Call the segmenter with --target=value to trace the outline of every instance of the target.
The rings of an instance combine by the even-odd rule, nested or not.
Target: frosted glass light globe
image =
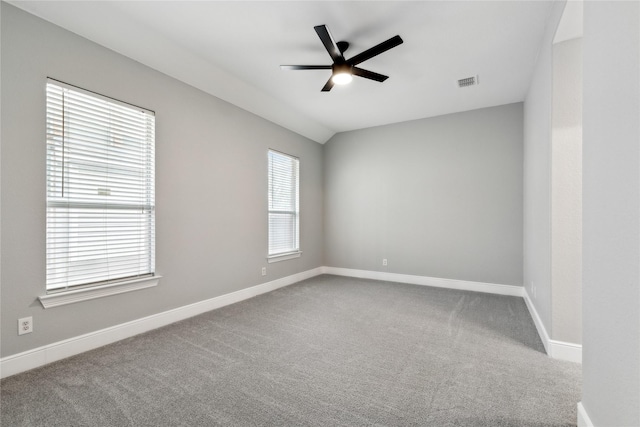
[[[334,74],[332,78],[333,83],[339,85],[344,85],[350,83],[352,80],[352,76],[350,73],[342,72],[340,73]]]

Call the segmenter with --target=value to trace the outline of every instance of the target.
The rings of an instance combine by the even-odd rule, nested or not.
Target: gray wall
[[[553,339],[573,343],[582,343],[582,149],[582,40],[580,38],[553,44],[553,101],[551,167],[551,222],[552,328],[551,335]]]
[[[2,2],[2,76],[1,253],[1,322],[2,357],[244,288],[323,265],[322,194],[322,146],[37,18]],[[163,276],[158,287],[44,310],[36,299],[45,292],[45,85],[48,76],[153,110],[156,114],[156,134],[157,272]],[[270,147],[299,157],[301,164],[301,258],[267,265],[267,151]],[[17,337],[17,318],[33,315],[34,333]],[[268,276],[261,277],[261,266],[268,266]]]
[[[583,265],[583,406],[596,426],[640,426],[640,100],[640,2],[596,2],[586,1],[584,5],[584,26],[583,49],[584,64],[583,189],[584,240]]]
[[[551,144],[552,90],[552,42],[565,5],[564,0],[553,4],[547,24],[538,57],[524,105],[524,268],[524,284],[541,319],[548,333],[552,332],[551,279]]]
[[[343,133],[334,136],[325,146],[325,263],[329,266],[513,285],[522,285],[522,103],[514,104]],[[382,258],[388,259],[388,266],[382,267]]]

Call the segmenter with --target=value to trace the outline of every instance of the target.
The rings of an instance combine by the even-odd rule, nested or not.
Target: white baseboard
[[[542,342],[546,352],[550,356],[550,350],[549,346],[550,338],[542,321],[525,288],[523,290],[523,297],[534,323]]]
[[[533,320],[546,352],[551,357],[556,359],[565,360],[577,363],[582,363],[582,346],[579,344],[572,343],[551,339],[526,289],[523,289],[523,297]]]
[[[351,269],[325,266],[321,268],[323,273],[352,277],[413,284],[495,294],[520,297],[524,299],[545,349],[549,356],[556,359],[565,360],[578,363],[582,363],[582,345],[551,339],[546,330],[536,309],[524,287],[498,284],[439,278],[385,272]]]
[[[100,330],[54,343],[0,359],[0,379],[32,369],[133,336],[228,305],[248,299],[253,297],[318,275],[323,273],[323,266],[314,269],[295,274],[217,297],[195,303]]]
[[[404,283],[453,289],[472,291],[495,294],[522,297],[524,288],[520,286],[507,285],[449,279],[384,272],[352,269],[333,267],[323,267],[323,273],[352,277]]]
[[[550,339],[549,343],[550,351],[549,356],[555,359],[564,360],[577,363],[582,363],[582,345],[578,344],[555,340]]]
[[[324,266],[227,294],[107,328],[40,347],[0,359],[0,379],[19,373],[136,335],[228,305],[322,274],[328,274],[437,287],[520,297],[524,298],[547,353],[551,357],[581,363],[582,349],[580,345],[550,339],[542,322],[524,287],[516,286],[392,273],[350,269]]]
[[[577,427],[594,427],[594,425],[591,420],[583,405],[582,406],[582,402],[578,402],[577,407]]]

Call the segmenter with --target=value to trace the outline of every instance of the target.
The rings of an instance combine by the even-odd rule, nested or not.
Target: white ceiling
[[[59,1],[9,1],[16,6],[314,140],[322,143],[338,132],[523,101],[529,84],[551,3],[546,1],[336,1],[231,1],[113,1],[91,2]],[[349,86],[334,87],[330,93],[319,91],[330,76],[329,70],[283,71],[278,66],[282,64],[330,65],[331,60],[312,27],[326,24],[336,41],[345,40],[352,44],[344,56],[348,58],[397,34],[405,40],[403,44],[363,63],[359,67],[391,76],[384,84],[356,77]],[[479,75],[480,85],[461,89],[456,86],[457,79]]]

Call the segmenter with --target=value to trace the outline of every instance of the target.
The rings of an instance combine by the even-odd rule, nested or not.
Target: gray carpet
[[[324,275],[221,309],[3,380],[1,384],[1,426],[366,426],[575,426],[576,404],[580,398],[581,366],[547,358],[522,298],[477,293]]]

